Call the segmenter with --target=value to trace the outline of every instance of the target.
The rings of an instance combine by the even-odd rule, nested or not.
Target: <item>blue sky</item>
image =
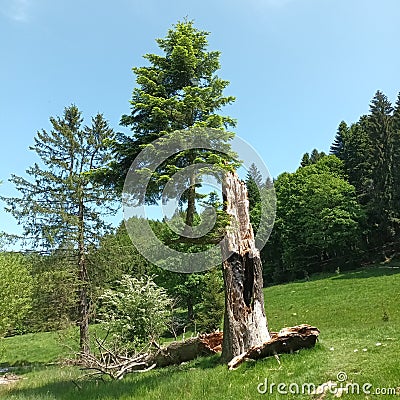
[[[303,154],[315,148],[328,151],[340,120],[352,122],[368,111],[368,103],[379,88],[393,101],[400,90],[400,55],[398,41],[400,37],[400,2],[396,0],[209,0],[198,1],[74,0],[0,0],[0,37],[2,60],[0,64],[0,160],[0,194],[16,195],[7,180],[11,173],[21,175],[37,158],[28,149],[37,130],[49,128],[49,116],[61,115],[65,106],[75,103],[81,110],[88,121],[96,112],[102,112],[115,130],[126,131],[118,126],[121,115],[129,112],[129,100],[135,82],[131,67],[144,65],[143,54],[158,51],[154,39],[164,36],[173,23],[186,17],[194,20],[197,27],[210,32],[210,49],[222,51],[220,76],[232,82],[225,93],[238,97],[236,103],[224,110],[239,121],[235,132],[256,148],[275,178],[282,171],[295,171]],[[18,229],[12,218],[5,214],[0,203],[0,230],[14,232]]]

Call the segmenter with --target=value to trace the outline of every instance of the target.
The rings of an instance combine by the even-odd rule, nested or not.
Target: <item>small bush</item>
[[[137,347],[147,342],[158,339],[166,329],[171,317],[171,307],[172,301],[167,295],[165,289],[161,288],[156,285],[151,277],[146,276],[138,278],[132,277],[128,275],[123,275],[120,281],[118,281],[115,289],[107,289],[100,298],[100,322],[103,322],[119,343],[128,347]]]

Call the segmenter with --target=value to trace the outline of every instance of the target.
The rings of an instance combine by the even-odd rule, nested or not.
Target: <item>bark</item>
[[[270,339],[264,307],[262,267],[259,251],[255,246],[254,234],[250,222],[247,190],[244,182],[240,181],[236,173],[228,172],[225,177],[223,183],[223,190],[225,210],[232,220],[228,227],[225,238],[221,243],[221,249],[224,260],[223,269],[225,293],[224,335],[221,360],[227,362],[255,346],[259,346]]]
[[[191,174],[190,179],[190,185],[188,189],[188,193],[186,217],[186,223],[189,227],[193,226],[195,210],[196,189],[195,185],[196,181],[195,176],[194,174]]]
[[[194,321],[194,310],[193,299],[190,297],[188,297],[187,300],[187,313],[188,321]]]
[[[278,333],[271,333],[271,339],[259,346],[252,347],[246,352],[233,358],[228,364],[229,369],[234,369],[240,365],[245,359],[251,359],[255,360],[283,353],[290,353],[303,348],[309,348],[314,347],[320,332],[318,328],[304,324],[297,326],[288,328],[284,328]]]
[[[89,309],[87,292],[88,276],[85,253],[84,238],[84,207],[83,200],[80,200],[78,214],[79,221],[78,244],[78,257],[79,279],[80,283],[79,302],[79,317],[80,339],[80,349],[81,353],[89,353],[90,350],[89,345]]]
[[[201,335],[197,337],[191,338],[181,342],[174,342],[165,348],[160,348],[156,353],[149,356],[146,360],[146,364],[149,365],[156,364],[157,367],[163,367],[178,364],[192,360],[200,356],[211,355],[221,351],[223,332],[213,332],[215,333]]]

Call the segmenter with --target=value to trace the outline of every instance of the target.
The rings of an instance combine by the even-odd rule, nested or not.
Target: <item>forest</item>
[[[208,33],[195,27],[193,22],[185,20],[174,25],[163,38],[156,40],[160,53],[145,55],[146,65],[132,68],[136,79],[128,114],[121,110],[121,126],[130,129],[130,135],[117,132],[107,122],[107,110],[84,121],[83,112],[75,104],[67,105],[59,116],[50,116],[50,123],[36,133],[31,151],[35,153],[37,161],[26,169],[26,176],[13,175],[10,179],[20,196],[2,198],[8,211],[24,229],[22,236],[2,232],[0,260],[0,292],[6,301],[0,301],[0,336],[6,339],[28,334],[65,331],[74,327],[79,330],[79,351],[84,354],[91,351],[97,337],[106,336],[108,345],[127,352],[137,351],[150,343],[157,343],[221,329],[224,315],[225,293],[221,263],[212,259],[203,271],[188,273],[175,272],[186,266],[180,258],[154,263],[143,252],[155,252],[141,237],[141,216],[127,217],[115,228],[110,219],[121,208],[127,189],[126,179],[136,158],[147,148],[159,156],[155,140],[164,140],[172,147],[187,140],[187,132],[200,132],[204,141],[218,147],[218,151],[203,145],[199,148],[188,148],[165,157],[152,171],[144,162],[136,167],[137,176],[147,178],[148,186],[143,188],[141,178],[129,188],[140,206],[162,204],[168,184],[175,184],[170,194],[179,206],[171,217],[146,219],[150,228],[161,243],[179,253],[196,254],[205,251],[220,242],[229,223],[221,190],[204,192],[201,179],[192,174],[175,183],[174,175],[194,166],[201,173],[214,173],[213,167],[223,172],[239,170],[242,162],[230,147],[236,123],[234,118],[223,114],[223,108],[236,100],[223,93],[230,83],[219,77],[220,52],[208,50]],[[269,238],[263,247],[259,248],[264,289],[295,282],[310,282],[321,274],[341,274],[376,263],[389,263],[400,249],[400,97],[393,103],[378,89],[369,106],[369,114],[359,116],[358,121],[341,121],[333,135],[330,149],[313,149],[302,157],[296,172],[285,172],[276,177],[265,177],[254,163],[250,165],[242,178],[247,189],[250,219],[255,235],[267,229]],[[199,238],[192,232],[207,219],[210,209],[216,215],[213,228]],[[131,241],[131,235],[136,235],[141,247]],[[17,243],[20,250],[11,250]]]

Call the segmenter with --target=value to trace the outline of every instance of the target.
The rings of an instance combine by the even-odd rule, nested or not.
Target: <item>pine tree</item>
[[[393,134],[393,174],[394,192],[393,196],[394,216],[393,215],[397,236],[400,232],[400,92],[397,98],[393,112],[392,122]]]
[[[222,107],[233,102],[235,97],[222,95],[229,82],[218,77],[215,72],[220,68],[219,51],[208,51],[207,32],[196,29],[191,20],[176,23],[173,29],[169,30],[165,38],[156,40],[164,55],[147,54],[143,57],[151,64],[149,66],[133,68],[138,86],[133,91],[130,114],[121,116],[121,124],[131,129],[133,133],[131,137],[119,134],[116,146],[117,161],[113,163],[111,178],[121,189],[127,172],[132,162],[143,147],[166,133],[190,128],[194,126],[221,129],[235,126],[235,121],[230,117],[221,115],[217,113]],[[198,162],[224,163],[231,160],[223,154],[210,154],[210,151],[192,150],[167,161],[153,175],[151,188],[146,195],[146,201],[150,204],[157,203],[166,180],[180,169]],[[195,177],[192,176],[187,190],[182,198],[187,204],[186,224],[192,226],[195,212],[196,190]],[[223,137],[218,138],[222,143],[230,140],[233,135],[226,131]]]
[[[394,183],[393,168],[394,156],[393,139],[392,117],[393,107],[385,95],[378,90],[371,102],[370,109],[370,115],[368,121],[368,131],[372,144],[371,164],[372,166],[372,183],[373,187],[372,194],[372,211],[371,218],[372,222],[378,225],[379,234],[383,241],[390,239],[394,235],[393,228],[393,205]]]
[[[13,175],[10,181],[15,184],[17,190],[23,195],[19,198],[2,198],[9,205],[6,209],[22,224],[24,231],[23,238],[32,240],[36,249],[65,251],[68,257],[74,257],[79,283],[79,305],[80,347],[82,352],[87,352],[89,344],[89,283],[87,254],[90,247],[98,242],[103,233],[109,230],[110,225],[103,220],[103,216],[113,212],[110,201],[114,200],[113,194],[92,179],[92,173],[110,162],[112,153],[108,143],[114,138],[114,133],[100,113],[92,119],[91,126],[82,127],[83,120],[80,111],[73,105],[64,109],[63,117],[50,118],[52,129],[49,133],[45,130],[39,131],[34,139],[34,146],[30,148],[40,157],[40,165],[36,163],[26,171],[31,179],[27,179]]]
[[[312,154],[306,153],[304,154],[301,161],[300,166],[300,167],[304,167],[310,165],[315,164],[326,155],[323,151],[319,152],[317,149],[313,149],[311,153]]]
[[[261,200],[260,189],[262,185],[262,176],[260,172],[254,163],[252,163],[248,171],[246,178],[246,183],[248,194],[250,214],[254,208]]]
[[[330,148],[330,154],[336,155],[338,158],[343,159],[344,145],[345,147],[346,138],[348,134],[348,127],[346,123],[347,122],[341,121],[338,128],[336,136],[334,141]]]

